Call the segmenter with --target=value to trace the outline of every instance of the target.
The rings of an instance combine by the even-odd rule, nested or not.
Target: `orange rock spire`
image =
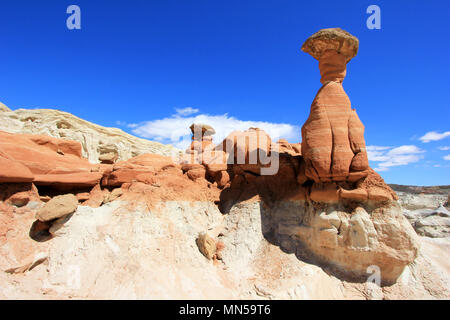
[[[302,128],[302,152],[306,165],[306,176],[316,182],[347,181],[353,182],[367,176],[369,167],[364,137],[364,127],[355,110],[351,108],[351,103],[342,86],[346,73],[346,64],[357,54],[359,40],[347,32],[338,28],[331,29],[322,29],[306,40],[302,47],[303,51],[310,54],[319,61],[319,66],[322,86],[312,103],[309,117]]]

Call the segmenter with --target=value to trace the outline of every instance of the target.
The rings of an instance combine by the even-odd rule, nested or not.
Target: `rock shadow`
[[[287,154],[280,154],[280,166],[278,174],[263,176],[251,171],[241,170],[235,165],[229,165],[228,169],[231,179],[231,185],[223,190],[220,195],[219,210],[224,214],[228,214],[234,205],[248,201],[261,201],[260,209],[261,221],[261,230],[264,237],[270,244],[277,246],[284,252],[288,254],[294,254],[300,261],[318,266],[323,269],[326,273],[344,281],[362,283],[366,281],[367,277],[347,270],[343,270],[314,254],[295,234],[295,229],[303,227],[307,210],[313,205],[308,199],[309,194],[312,184],[309,180],[301,184],[297,181],[297,177],[301,171],[304,164],[301,156],[293,157]],[[342,201],[341,205],[350,212],[357,204],[351,201]]]

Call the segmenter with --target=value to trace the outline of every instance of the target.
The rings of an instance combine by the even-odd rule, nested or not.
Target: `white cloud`
[[[450,155],[446,155],[448,156],[444,156],[443,159],[449,161],[450,161]]]
[[[386,150],[390,149],[393,147],[381,146],[367,146],[366,148],[369,160],[374,161],[384,161],[388,160],[388,157],[386,155]]]
[[[425,151],[421,149],[416,146],[412,145],[405,145],[403,146],[397,147],[390,150],[388,152],[389,155],[398,155],[413,154],[417,154],[425,152]]]
[[[450,150],[450,146],[442,146],[437,148],[440,150],[445,151]]]
[[[377,151],[390,149],[393,147],[387,146],[368,146],[366,147],[367,151]]]
[[[251,127],[257,127],[267,132],[273,141],[283,138],[291,142],[297,142],[301,141],[301,134],[300,127],[284,123],[275,123],[260,121],[250,121],[240,120],[226,114],[220,115],[199,114],[194,116],[182,116],[177,109],[177,113],[169,117],[161,119],[148,121],[132,125],[134,126],[133,133],[142,137],[158,141],[164,143],[170,143],[181,149],[187,148],[191,142],[190,138],[191,134],[189,127],[192,123],[204,123],[210,125],[215,129],[214,142],[219,143],[228,135],[233,131],[238,130],[244,131]]]
[[[178,115],[182,116],[186,116],[194,114],[199,112],[199,109],[192,108],[190,107],[180,109],[178,108],[175,109]]]
[[[377,168],[374,169],[377,171],[387,171],[390,167],[407,165],[411,163],[417,162],[423,158],[422,152],[423,154],[425,151],[413,145],[402,145],[404,146],[397,147],[367,146],[367,151],[369,160],[375,162],[379,162]]]
[[[427,143],[431,141],[436,141],[441,140],[449,136],[450,136],[450,131],[445,131],[447,132],[440,133],[433,131],[426,133],[425,135],[419,138],[423,143]]]

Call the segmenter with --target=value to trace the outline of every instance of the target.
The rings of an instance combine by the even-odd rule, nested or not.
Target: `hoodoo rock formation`
[[[347,32],[337,28],[320,30],[305,41],[302,47],[303,51],[310,54],[319,61],[319,66],[322,86],[312,103],[309,117],[302,128],[302,152],[306,165],[306,176],[316,182],[345,181],[354,182],[368,175],[368,161],[364,138],[364,127],[355,110],[351,108],[351,103],[342,86],[343,81],[346,75],[346,65],[357,53],[359,40]]]
[[[192,151],[195,151],[199,153],[203,152],[207,148],[213,144],[212,140],[214,139],[211,136],[215,134],[215,130],[210,126],[206,124],[192,124],[190,127],[192,134],[192,142],[190,146],[187,151],[188,154]]]

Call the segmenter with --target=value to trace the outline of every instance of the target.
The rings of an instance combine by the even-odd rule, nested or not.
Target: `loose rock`
[[[216,244],[213,238],[211,238],[208,234],[204,233],[201,233],[196,240],[196,242],[200,252],[208,259],[211,260],[215,254],[216,252]]]
[[[36,219],[43,222],[53,220],[64,216],[74,212],[78,206],[78,200],[75,195],[71,194],[65,194],[67,195],[62,195],[54,197],[48,202],[38,211],[36,215]]]

